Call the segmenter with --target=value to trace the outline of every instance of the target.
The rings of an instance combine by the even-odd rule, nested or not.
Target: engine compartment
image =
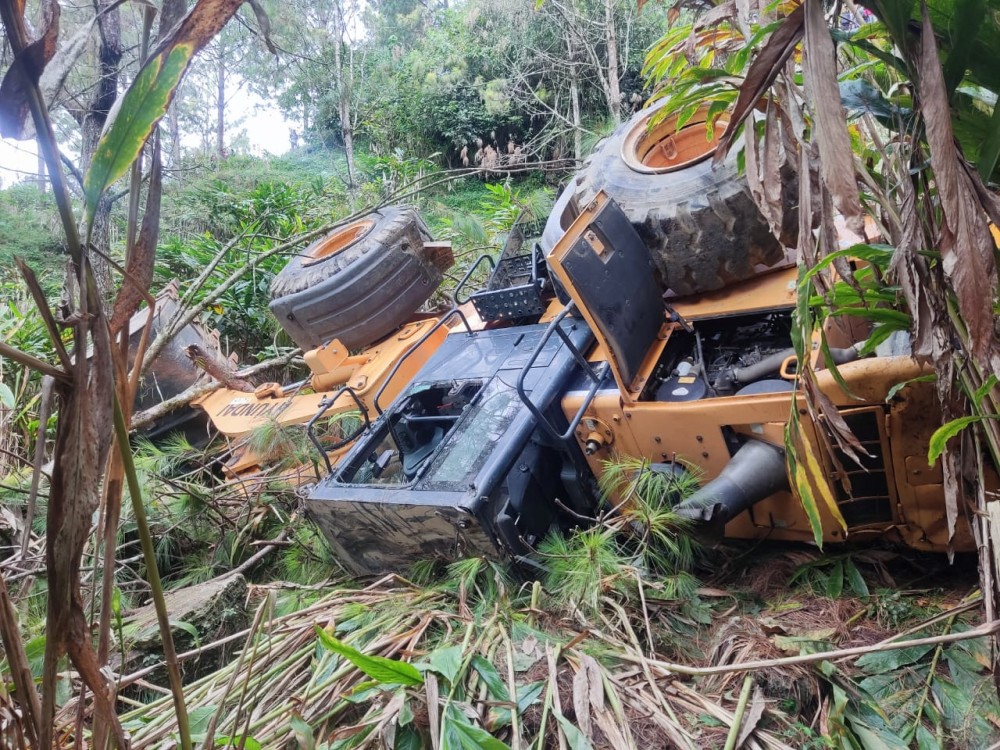
[[[791,310],[699,321],[673,331],[641,400],[670,402],[693,401],[707,398],[793,390],[793,381],[780,375],[783,365],[787,374],[794,375],[794,352],[791,341]]]

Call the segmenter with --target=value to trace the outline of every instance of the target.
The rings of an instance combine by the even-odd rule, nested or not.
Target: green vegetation
[[[40,274],[49,292],[58,284],[66,260],[63,250],[63,239],[51,193],[41,193],[35,184],[18,184],[0,191],[0,283],[17,282],[17,277],[14,262],[15,255],[20,257]],[[5,293],[4,299],[10,299]]]
[[[105,7],[95,54],[72,60],[56,111],[60,143],[49,136],[49,114],[32,113],[54,179],[45,193],[29,182],[0,190],[0,514],[1,746],[43,746],[53,735],[110,747],[120,719],[138,747],[211,746],[334,748],[686,747],[850,748],[983,748],[996,744],[1000,720],[992,639],[975,630],[980,608],[995,612],[983,463],[1000,459],[995,321],[996,267],[989,222],[1000,223],[993,187],[1000,151],[996,3],[913,3],[872,2],[880,22],[835,29],[819,3],[721,12],[603,0],[428,3],[262,2],[272,19],[268,33],[248,13],[224,30],[202,2],[172,40],[116,4]],[[417,204],[437,238],[452,241],[457,265],[429,306],[443,306],[464,268],[481,253],[497,253],[518,215],[544,220],[559,182],[651,92],[684,118],[706,102],[740,140],[758,203],[777,230],[790,206],[780,189],[797,173],[801,234],[800,305],[795,336],[802,358],[812,340],[835,372],[824,331],[842,318],[865,319],[872,325],[867,350],[908,329],[917,355],[934,366],[947,420],[931,447],[943,459],[952,512],[971,507],[986,560],[977,592],[973,559],[942,572],[929,558],[854,550],[822,556],[800,549],[710,548],[672,508],[696,483],[692,474],[666,475],[635,459],[616,457],[601,487],[615,509],[545,538],[526,569],[473,558],[446,567],[418,561],[411,576],[359,582],[343,573],[282,471],[318,463],[302,431],[265,424],[239,444],[126,440],[121,408],[116,446],[111,438],[112,404],[131,401],[120,356],[108,352],[113,300],[128,308],[121,264],[152,294],[176,278],[192,320],[219,331],[224,349],[250,364],[294,349],[266,308],[270,283],[287,258],[338,221],[400,199]],[[222,645],[184,620],[168,622],[161,596],[237,572],[250,582],[249,606],[226,604],[223,621],[257,611],[249,631]],[[254,157],[226,105],[243,87],[274,100],[297,131],[287,155]],[[125,623],[131,609],[156,603],[171,695],[139,690],[149,676]],[[804,454],[794,424],[787,441],[793,476],[813,518],[831,502],[815,456]],[[194,649],[222,653],[212,672],[182,681],[171,631]],[[838,253],[835,213],[857,231],[867,215],[886,244],[863,242]],[[253,479],[226,477],[221,461],[246,446],[266,465]],[[806,418],[831,423],[839,446],[852,444],[805,376]],[[91,7],[64,7],[59,42],[94,23]],[[55,416],[42,420],[40,369],[60,378]],[[4,29],[12,49],[23,48],[22,30],[5,4]],[[113,712],[105,706],[111,673],[124,677]],[[46,715],[35,718],[25,697],[39,685]],[[15,255],[36,270],[37,290],[15,270]],[[40,83],[29,76],[3,95],[16,98]],[[257,37],[270,35],[278,60],[262,55]],[[26,529],[33,467],[41,480]],[[80,161],[63,172],[56,148]],[[897,639],[938,639],[892,649]],[[143,68],[143,48],[160,55]],[[144,137],[159,126],[156,149]]]

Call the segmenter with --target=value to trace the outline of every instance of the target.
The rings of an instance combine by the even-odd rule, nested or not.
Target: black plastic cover
[[[648,250],[632,226],[628,218],[613,200],[608,200],[588,226],[581,231],[560,262],[573,287],[570,294],[610,347],[609,355],[614,359],[624,384],[629,385],[633,382],[646,355],[659,333],[664,321],[664,307]]]
[[[403,569],[419,559],[457,559],[463,555],[502,556],[499,525],[507,478],[515,465],[527,465],[522,457],[529,451],[537,428],[535,419],[518,397],[514,384],[545,332],[546,325],[531,325],[514,328],[451,334],[414,377],[409,387],[340,461],[333,473],[312,488],[306,505],[310,516],[324,533],[341,562],[355,573],[371,573]],[[401,483],[389,484],[358,480],[359,472],[382,443],[391,425],[414,395],[460,379],[483,384],[477,394],[414,473]],[[567,347],[554,335],[530,368],[525,387],[537,405],[557,419],[561,415],[560,398],[580,369]],[[594,339],[584,322],[570,319],[561,323],[575,346],[584,350]],[[519,515],[533,515],[522,508]]]

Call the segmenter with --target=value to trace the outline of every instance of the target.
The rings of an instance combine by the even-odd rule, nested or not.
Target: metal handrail
[[[338,390],[332,397],[324,396],[320,402],[318,411],[307,424],[306,431],[310,440],[319,452],[326,464],[328,472],[332,474],[332,466],[327,453],[335,451],[353,441],[371,426],[366,408],[353,389],[345,385]],[[363,424],[350,435],[329,448],[324,448],[315,434],[314,426],[317,421],[339,398],[345,392],[349,394],[356,403],[363,418]]]
[[[465,315],[457,307],[453,307],[433,326],[422,336],[420,340],[405,353],[397,362],[375,395],[373,403],[378,415],[382,415],[384,411],[379,404],[380,398],[406,359],[419,349],[426,340],[452,317],[458,315],[466,329],[467,335],[472,336],[473,332]]]
[[[550,323],[539,342],[518,376],[516,388],[519,397],[545,431],[555,440],[570,441],[584,414],[596,395],[597,391],[609,372],[610,366],[608,362],[604,362],[596,369],[591,366],[560,325],[563,319],[575,309],[575,303],[571,300]],[[525,379],[553,333],[557,334],[568,348],[576,361],[583,369],[588,378],[592,380],[592,385],[582,404],[564,433],[560,433],[531,400],[524,388]]]
[[[485,260],[489,262],[491,268],[495,271],[497,264],[491,255],[487,254],[483,254],[473,263],[465,275],[456,287],[452,296],[453,302],[455,306],[465,304],[471,300],[471,295],[463,300],[459,298],[460,292],[481,263]]]

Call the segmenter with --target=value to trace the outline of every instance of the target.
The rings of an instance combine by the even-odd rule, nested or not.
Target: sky
[[[0,139],[0,187],[7,187],[26,177],[25,173],[36,174],[37,165],[36,146],[34,140],[28,141],[18,141],[11,139]]]
[[[276,107],[255,94],[242,90],[227,101],[227,114],[231,122],[240,122],[227,136],[232,137],[238,135],[241,130],[246,131],[252,153],[256,155],[281,154],[290,149],[289,132],[295,125],[286,120]],[[7,187],[23,179],[34,177],[37,167],[36,145],[34,140],[18,141],[11,139],[0,139],[0,187]],[[185,146],[193,147],[199,145],[199,139],[195,136],[191,142],[185,142]]]

